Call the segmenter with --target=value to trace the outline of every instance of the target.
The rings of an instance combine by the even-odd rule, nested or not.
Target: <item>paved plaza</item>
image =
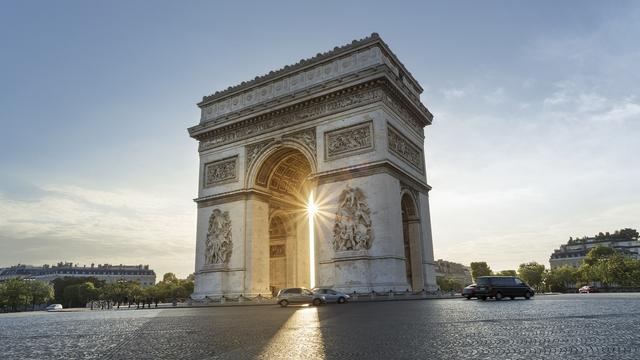
[[[316,359],[389,358],[456,359],[460,358],[543,359],[640,359],[640,294],[538,295],[532,300],[485,301],[456,299],[358,303],[312,307],[249,306],[79,312],[1,314],[0,319],[0,359],[208,359],[295,358]]]

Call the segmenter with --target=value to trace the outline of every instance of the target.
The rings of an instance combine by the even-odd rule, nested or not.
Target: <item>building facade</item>
[[[585,237],[578,239],[570,239],[567,244],[562,245],[552,253],[549,260],[551,269],[553,269],[564,266],[578,267],[581,265],[584,258],[591,249],[597,246],[601,246],[610,247],[622,252],[636,259],[640,260],[640,241],[638,240],[637,231],[630,229],[624,229],[611,234],[601,234],[591,237]]]
[[[7,280],[13,278],[20,278],[40,280],[50,282],[58,278],[71,277],[93,277],[108,283],[114,283],[120,281],[132,281],[137,282],[143,287],[151,286],[155,284],[156,276],[154,270],[149,269],[149,265],[129,265],[91,264],[91,266],[79,266],[72,263],[65,263],[61,262],[56,265],[33,266],[20,264],[6,268],[0,268],[0,281]]]
[[[424,128],[432,122],[432,115],[420,101],[422,88],[376,33],[368,37],[205,97],[198,105],[201,110],[200,124],[189,128],[189,135],[199,142],[200,170],[197,203],[198,207],[194,298],[243,295],[247,296],[268,295],[282,288],[325,286],[349,292],[432,290],[436,289],[429,208],[429,195],[424,154]]]

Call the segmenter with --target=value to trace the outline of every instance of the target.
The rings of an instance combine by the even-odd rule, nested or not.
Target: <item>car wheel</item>
[[[280,306],[283,307],[287,307],[289,303],[287,300],[281,300],[279,303]]]
[[[515,299],[515,296],[510,296],[510,299],[513,300]]]
[[[483,301],[486,301],[487,297],[486,296],[482,296],[480,299]]]
[[[466,299],[469,300],[471,299],[471,296],[466,296]]]
[[[346,299],[343,297],[339,297],[341,298],[338,298],[337,302],[340,304],[342,304],[346,302]]]
[[[495,296],[495,300],[498,301],[502,300],[503,296],[501,292],[497,292]]]
[[[316,306],[320,306],[322,302],[321,301],[320,299],[314,299],[313,301],[313,305]]]
[[[526,292],[524,296],[527,300],[531,298],[531,294],[530,292]]]

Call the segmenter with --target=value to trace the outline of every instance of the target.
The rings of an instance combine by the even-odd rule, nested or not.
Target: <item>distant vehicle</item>
[[[585,293],[594,293],[598,292],[598,289],[596,287],[592,286],[584,285],[586,286],[583,286],[578,290],[580,294]]]
[[[290,304],[313,304],[314,306],[318,306],[325,303],[326,301],[325,297],[320,294],[315,294],[310,290],[306,288],[287,288],[279,291],[277,297],[278,304],[284,308]]]
[[[472,297],[476,297],[476,289],[477,285],[475,284],[471,284],[467,286],[462,290],[462,296],[468,298],[466,299],[471,299]]]
[[[335,302],[341,304],[345,303],[351,299],[349,295],[332,289],[324,288],[313,288],[313,292],[322,296],[324,296],[326,302],[329,303]]]
[[[526,299],[530,299],[535,293],[532,288],[519,278],[511,276],[484,276],[478,278],[476,282],[476,297],[482,300],[486,300],[488,298],[495,298],[495,300],[502,300],[505,296],[513,299],[516,297],[523,297]]]
[[[63,306],[60,304],[51,304],[46,307],[46,311],[51,312],[59,311],[63,309]]]

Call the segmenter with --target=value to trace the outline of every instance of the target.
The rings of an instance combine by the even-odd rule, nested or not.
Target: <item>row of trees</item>
[[[546,269],[544,265],[534,262],[520,264],[518,270],[505,270],[498,272],[493,272],[486,262],[471,262],[471,273],[474,280],[481,276],[498,275],[517,276],[526,282],[537,291],[547,291],[562,292],[572,290],[584,284],[596,284],[605,288],[616,287],[640,287],[640,261],[633,258],[613,248],[601,246],[596,246],[585,257],[579,268],[565,266],[554,269]]]
[[[30,309],[34,309],[39,305],[44,304],[54,298],[54,291],[52,285],[47,282],[36,280],[26,280],[19,278],[11,279],[4,282],[0,283],[0,311],[16,311]]]
[[[152,286],[142,288],[137,282],[123,281],[108,284],[104,281],[91,277],[84,278],[68,277],[56,279],[50,284],[46,282],[35,280],[12,279],[0,284],[0,308],[16,311],[26,309],[29,304],[33,310],[37,305],[52,302],[63,304],[64,307],[86,307],[88,303],[90,306],[109,307],[114,306],[118,308],[123,305],[141,307],[155,305],[162,302],[175,302],[186,300],[194,290],[194,280],[192,275],[185,279],[179,279],[172,273],[168,273],[163,276],[163,280]]]

